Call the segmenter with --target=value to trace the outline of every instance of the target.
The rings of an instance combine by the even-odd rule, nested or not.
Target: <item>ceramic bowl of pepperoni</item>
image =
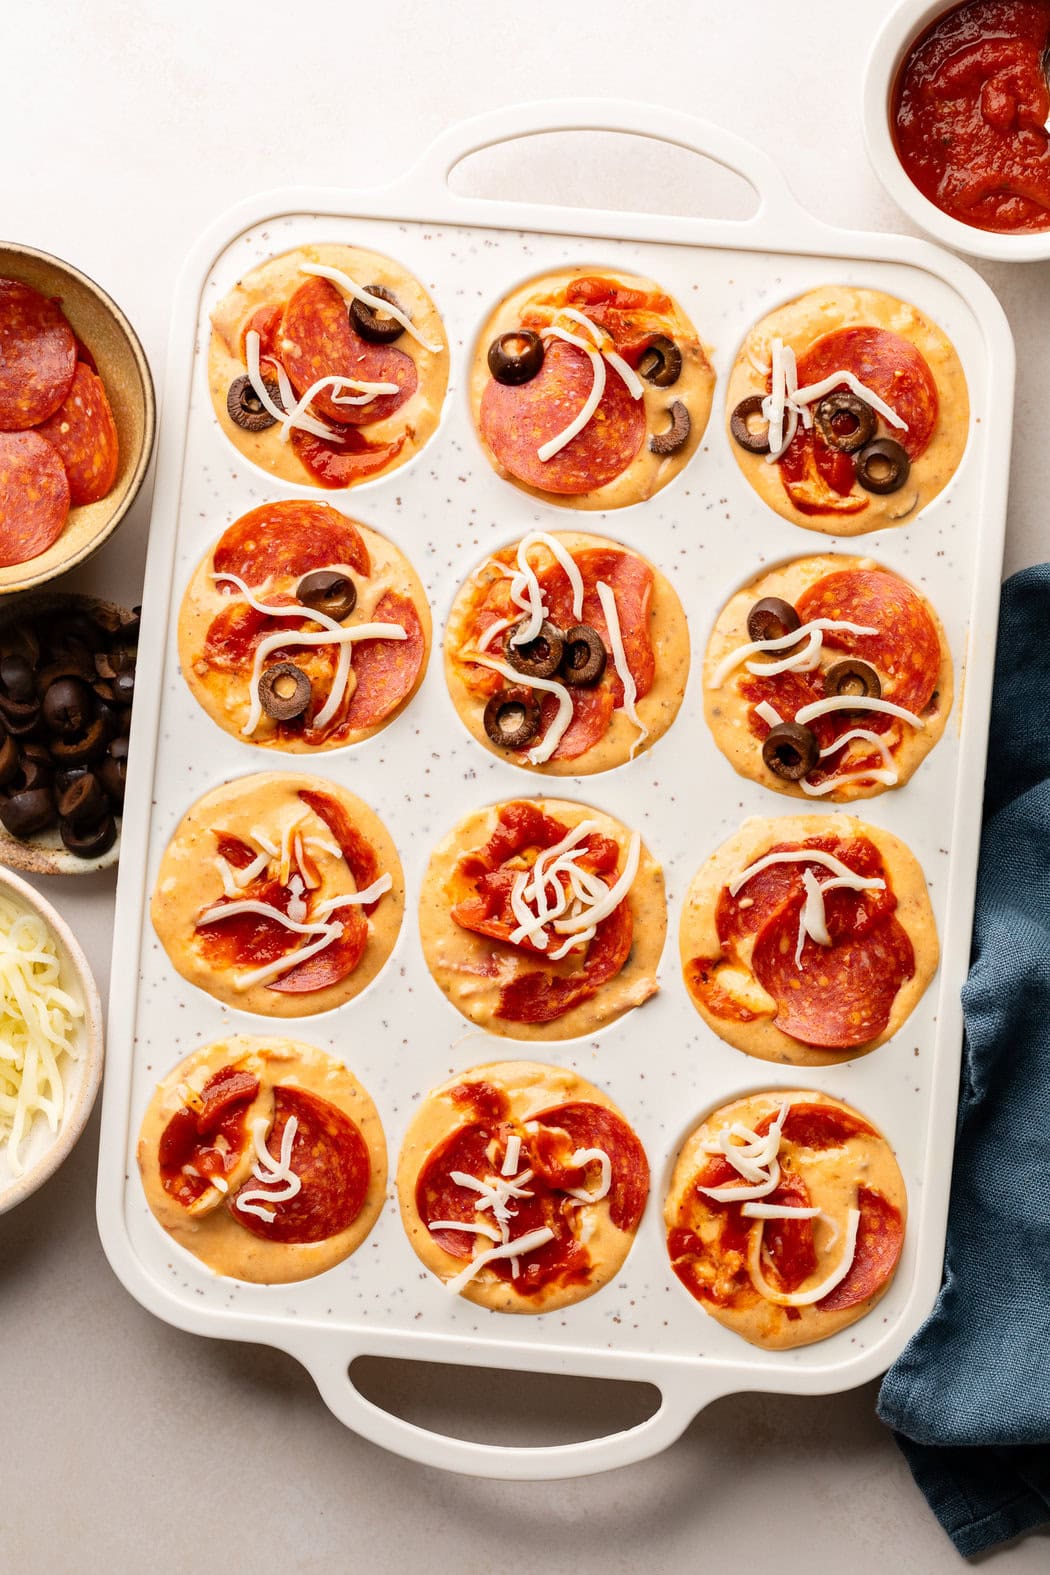
[[[0,248],[0,595],[41,585],[86,559],[104,543],[126,516],[140,488],[149,463],[155,432],[155,402],[149,366],[135,331],[116,303],[95,282],[66,262],[29,248],[4,243]]]
[[[869,156],[882,184],[907,215],[936,239],[959,250],[989,259],[1028,261],[1050,259],[1050,91],[1045,64],[1050,57],[1050,0],[971,0],[952,6],[921,0],[904,0],[885,21],[869,59],[864,92],[864,123]]]

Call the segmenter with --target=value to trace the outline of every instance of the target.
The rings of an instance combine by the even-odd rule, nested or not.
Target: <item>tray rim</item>
[[[970,603],[963,685],[957,715],[964,754],[981,763],[976,773],[959,769],[953,806],[956,837],[949,865],[945,909],[953,921],[942,941],[942,967],[965,975],[972,923],[1009,474],[1014,347],[1004,311],[991,289],[969,264],[923,239],[835,228],[797,206],[774,162],[742,140],[707,122],[640,103],[573,99],[518,105],[467,121],[442,134],[414,167],[388,186],[356,189],[284,187],[236,203],[209,226],[186,259],[176,287],[164,381],[164,409],[185,414],[168,419],[160,434],[154,507],[143,600],[147,610],[139,659],[152,682],[135,712],[123,838],[125,851],[117,886],[107,1077],[103,1103],[97,1197],[98,1228],[109,1263],[130,1293],[154,1314],[189,1332],[266,1344],[285,1350],[308,1368],[329,1408],[359,1433],[416,1461],[480,1475],[534,1479],[577,1475],[630,1463],[667,1447],[710,1400],[757,1385],[753,1364],[661,1353],[601,1352],[568,1344],[533,1349],[502,1337],[483,1342],[432,1331],[342,1331],[319,1322],[185,1305],[153,1279],[132,1248],[124,1217],[125,1157],[130,1104],[135,990],[127,991],[124,958],[136,954],[146,909],[145,866],[165,645],[174,588],[172,580],[201,284],[221,252],[249,227],[293,214],[390,220],[825,258],[910,265],[947,284],[972,310],[987,349],[987,409],[975,495],[982,517],[974,593]],[[482,1354],[512,1369],[634,1379],[658,1386],[663,1402],[647,1422],[607,1438],[543,1448],[492,1447],[435,1434],[381,1410],[356,1390],[347,1370],[358,1355],[397,1356],[475,1366]],[[759,195],[759,207],[748,220],[721,220],[490,200],[457,194],[446,183],[451,169],[470,153],[506,140],[562,130],[615,132],[653,137],[700,153],[741,173]],[[805,1368],[771,1366],[760,1373],[763,1391],[812,1395],[850,1389],[884,1372],[932,1307],[940,1284],[951,1167],[927,1164],[920,1205],[912,1213],[919,1249],[911,1292],[893,1328],[858,1355]],[[930,1087],[926,1153],[951,1155],[963,1032],[959,996],[946,1000]]]

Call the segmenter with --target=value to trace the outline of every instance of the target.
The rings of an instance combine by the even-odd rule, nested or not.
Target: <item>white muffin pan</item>
[[[963,262],[922,241],[832,230],[796,207],[774,165],[717,127],[640,104],[568,101],[507,109],[452,130],[394,187],[366,193],[290,190],[239,205],[204,237],[188,261],[174,302],[120,870],[98,1202],[102,1241],[119,1278],[146,1307],[183,1330],[279,1346],[307,1365],[330,1409],[364,1436],[414,1459],[470,1473],[525,1478],[577,1475],[627,1463],[666,1447],[711,1399],[738,1390],[821,1393],[861,1384],[886,1368],[931,1308],[941,1277],[962,1025],[959,997],[968,962],[997,614],[1011,426],[1014,352],[1003,312],[989,289]],[[378,810],[398,845],[409,887],[405,923],[387,968],[360,998],[335,1012],[289,1023],[286,1031],[344,1058],[378,1104],[393,1166],[419,1097],[452,1074],[488,1061],[526,1056],[574,1068],[609,1091],[640,1135],[652,1165],[652,1194],[634,1246],[616,1281],[575,1307],[535,1317],[500,1316],[451,1295],[419,1263],[401,1227],[393,1189],[374,1232],[352,1259],[312,1281],[266,1288],[216,1277],[174,1244],[148,1212],[134,1157],[138,1128],[156,1081],[193,1048],[229,1032],[281,1033],[281,1023],[226,1009],[180,980],[152,931],[147,906],[160,855],[184,810],[203,792],[233,777],[284,765],[344,784]],[[940,972],[897,1038],[859,1061],[803,1073],[747,1058],[717,1039],[695,1012],[680,976],[676,934],[687,885],[704,858],[749,815],[784,816],[798,805],[733,774],[703,721],[699,674],[708,633],[728,594],[776,561],[825,550],[870,554],[916,583],[942,615],[955,663],[957,701],[944,737],[907,786],[852,807],[906,839],[926,871],[943,950]],[[282,757],[222,733],[196,704],[178,671],[175,622],[195,563],[230,522],[266,499],[315,495],[392,537],[420,571],[433,606],[436,640],[423,688],[391,726],[364,744],[314,757]],[[896,1149],[908,1187],[911,1219],[895,1283],[871,1315],[826,1342],[783,1354],[753,1349],[709,1318],[671,1273],[661,1211],[677,1148],[705,1112],[745,1091],[804,1084],[849,1100],[883,1129]],[[657,997],[591,1039],[535,1046],[474,1030],[442,996],[423,963],[415,914],[421,878],[434,842],[472,806],[545,792],[594,804],[639,829],[666,871],[669,923]],[[534,528],[596,530],[645,553],[671,578],[689,618],[694,661],[683,707],[669,734],[631,764],[597,776],[546,780],[487,754],[466,732],[446,695],[440,639],[454,592],[483,555]],[[969,446],[954,480],[915,521],[858,539],[839,540],[796,528],[769,511],[743,479],[724,429],[726,378],[745,331],[775,305],[825,281],[870,286],[910,299],[945,329],[965,365],[972,406]],[[439,431],[408,466],[344,493],[273,482],[235,453],[215,421],[205,379],[210,309],[240,275],[265,258],[311,240],[355,243],[395,257],[421,279],[442,313],[451,349],[450,387]],[[475,338],[494,302],[530,275],[576,263],[652,276],[679,299],[712,351],[719,380],[709,430],[686,470],[649,502],[601,515],[538,502],[495,474],[470,423],[466,386]],[[702,152],[744,175],[759,192],[759,210],[746,222],[496,203],[454,194],[446,177],[468,152],[512,138],[563,129],[631,131]],[[662,1390],[662,1404],[643,1424],[606,1438],[546,1448],[494,1447],[436,1435],[385,1412],[357,1392],[348,1369],[361,1354],[647,1381]]]

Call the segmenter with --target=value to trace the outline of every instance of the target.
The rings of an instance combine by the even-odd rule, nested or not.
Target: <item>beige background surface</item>
[[[852,1575],[936,1575],[963,1567],[926,1508],[892,1442],[873,1416],[874,1389],[817,1400],[742,1397],[717,1403],[661,1458],[599,1478],[554,1484],[504,1484],[446,1476],[396,1459],[355,1438],[330,1417],[295,1362],[277,1353],[196,1339],[160,1324],[129,1298],[105,1263],[94,1226],[95,1120],[67,1165],[39,1195],[0,1223],[0,1384],[5,1426],[5,1485],[0,1497],[0,1566],[18,1574],[180,1575],[191,1568],[255,1571],[423,1570],[444,1575],[523,1567],[546,1575],[693,1570],[761,1552],[782,1575],[818,1575],[846,1566]],[[516,8],[481,0],[386,0],[381,9],[326,0],[301,8],[260,0],[248,8],[209,0],[57,0],[38,6],[0,4],[3,234],[71,259],[114,293],[138,328],[160,382],[174,276],[197,233],[235,199],[276,184],[382,184],[451,121],[523,97],[607,93],[700,113],[759,143],[778,159],[796,196],[817,215],[839,224],[899,230],[907,226],[870,174],[860,141],[859,88],[865,52],[887,6],[757,0],[745,10],[718,0],[673,0],[643,9],[633,0],[536,0]],[[683,153],[591,135],[486,156],[459,172],[472,191],[688,213],[737,197],[734,185]],[[599,1384],[383,1368],[369,1377],[370,1394],[427,1425],[507,1442],[563,1441],[639,1420],[638,1398]],[[1050,265],[982,266],[1007,308],[1021,350],[1007,569],[1050,556],[1043,387],[1050,351]],[[106,988],[113,876],[51,882],[46,889],[76,929]],[[123,530],[74,584],[129,601],[138,597],[148,520],[146,495]],[[1033,1575],[1050,1561],[1050,1535],[993,1557],[995,1571]]]

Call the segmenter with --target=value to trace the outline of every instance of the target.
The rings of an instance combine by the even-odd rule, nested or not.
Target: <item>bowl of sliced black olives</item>
[[[80,594],[39,593],[18,598],[0,606],[0,863],[37,874],[86,873],[113,865],[118,856],[139,628],[138,612]]]

